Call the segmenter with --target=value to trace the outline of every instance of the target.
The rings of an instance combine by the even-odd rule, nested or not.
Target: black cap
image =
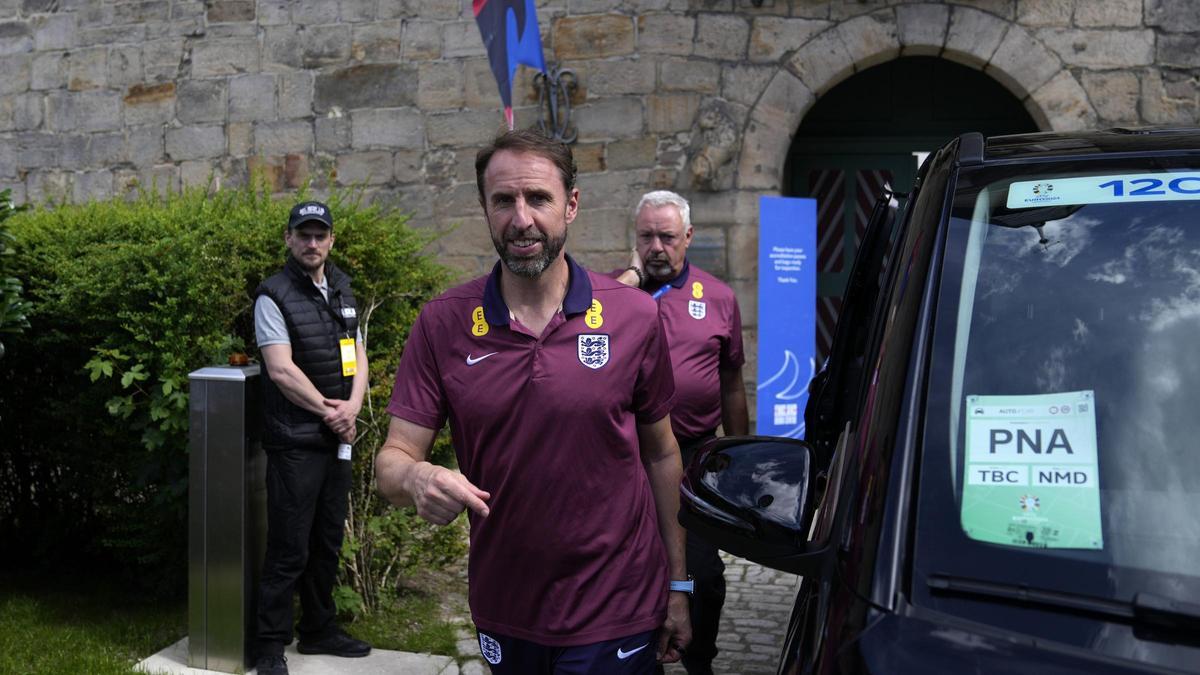
[[[306,223],[316,223],[332,229],[333,223],[331,211],[325,204],[315,201],[307,201],[296,204],[291,210],[288,222],[288,229],[292,230]]]

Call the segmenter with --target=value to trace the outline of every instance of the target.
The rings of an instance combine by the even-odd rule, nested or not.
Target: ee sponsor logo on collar
[[[478,306],[472,310],[471,319],[472,321],[471,334],[476,337],[484,337],[489,331],[489,325],[485,318],[483,306]]]
[[[586,311],[584,319],[586,325],[593,330],[598,329],[603,325],[604,321],[602,314],[603,310],[603,306],[598,300],[593,299],[589,309]]]

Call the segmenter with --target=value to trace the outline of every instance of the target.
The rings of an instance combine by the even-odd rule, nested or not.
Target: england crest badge
[[[578,339],[578,358],[581,363],[591,369],[598,369],[602,367],[609,361],[610,351],[609,334],[579,334]]]
[[[482,656],[491,664],[496,665],[500,663],[502,659],[502,654],[501,645],[493,638],[481,632],[479,634],[479,640]]]
[[[694,319],[701,320],[706,317],[706,303],[701,301],[691,300],[689,303],[689,313]]]

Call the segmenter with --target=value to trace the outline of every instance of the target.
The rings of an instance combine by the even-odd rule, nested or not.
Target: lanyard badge
[[[355,338],[343,338],[339,340],[343,376],[347,377],[355,375],[357,371]]]

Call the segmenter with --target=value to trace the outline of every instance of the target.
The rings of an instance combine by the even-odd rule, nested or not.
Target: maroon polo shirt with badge
[[[671,414],[672,429],[678,438],[693,439],[712,434],[721,422],[721,396],[719,370],[739,367],[744,364],[741,318],[736,297],[731,287],[686,260],[683,269],[675,279],[661,286],[652,283],[648,289],[657,298],[669,343],[676,390],[676,402]]]
[[[491,494],[487,519],[470,512],[469,599],[477,628],[552,646],[587,645],[657,628],[666,617],[668,568],[649,480],[640,458],[637,425],[660,421],[672,409],[674,386],[669,355],[655,303],[645,293],[584,269],[567,256],[570,278],[562,309],[538,337],[512,318],[500,292],[500,263],[489,275],[450,290],[426,304],[412,328],[397,374],[388,413],[432,430],[448,421],[460,469],[471,483]]]

